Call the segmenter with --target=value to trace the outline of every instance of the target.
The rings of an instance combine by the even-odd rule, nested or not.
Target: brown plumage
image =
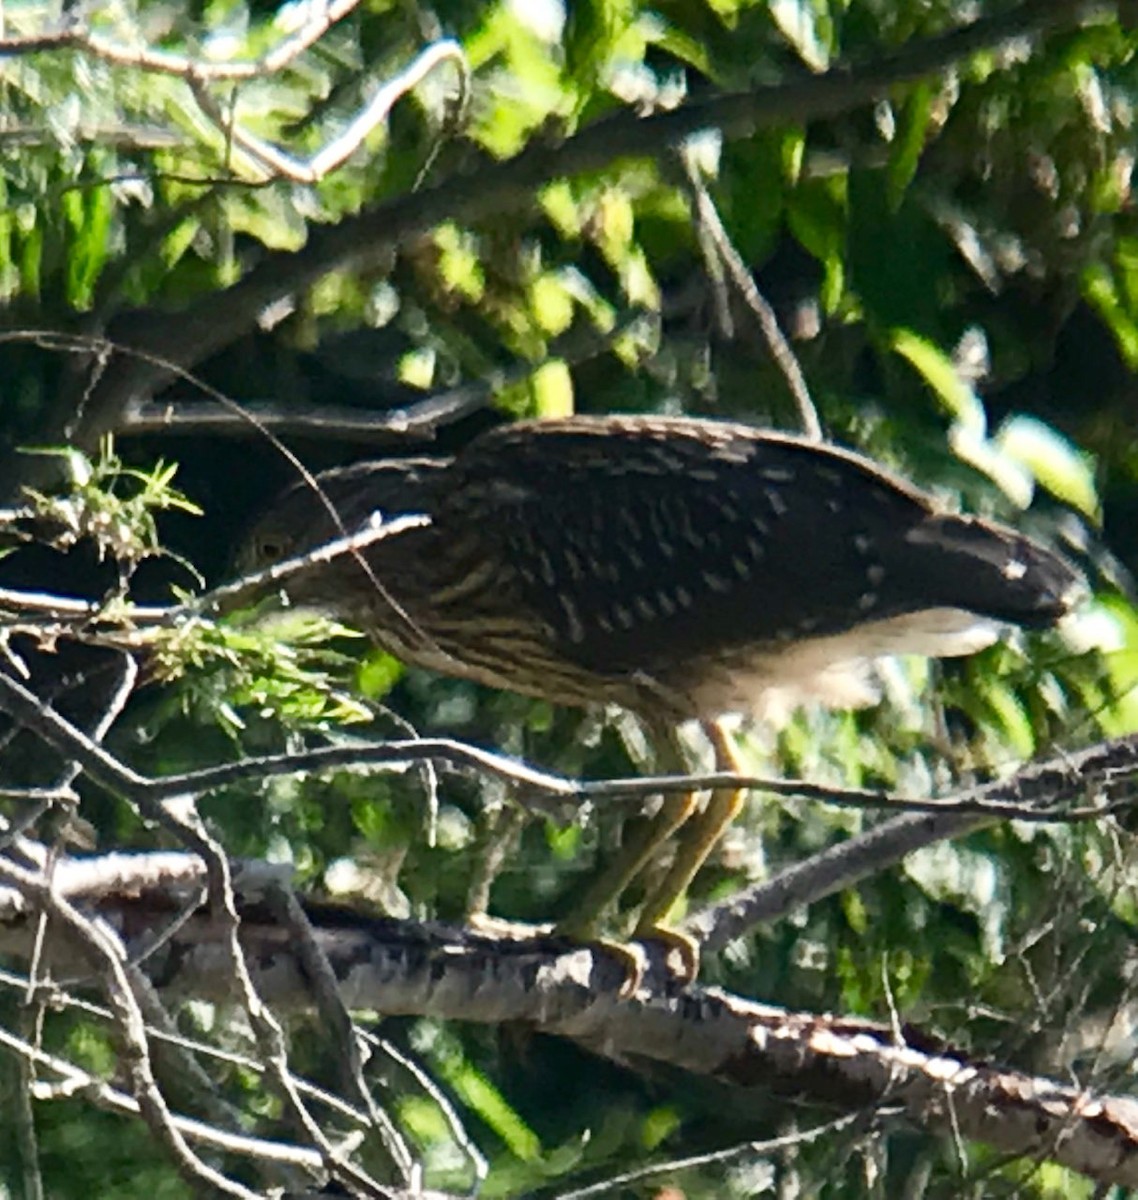
[[[688,419],[581,418],[510,425],[479,437],[456,458],[383,461],[326,472],[318,480],[334,512],[304,483],[288,491],[255,526],[243,565],[257,566],[352,531],[373,515],[423,514],[430,523],[382,541],[365,553],[371,576],[349,555],[300,576],[287,589],[294,603],[324,607],[354,622],[407,661],[562,703],[609,701],[682,719],[765,707],[764,690],[827,699],[845,669],[885,653],[964,654],[993,639],[997,622],[1046,627],[1068,610],[1078,577],[1059,557],[1009,528],[976,518],[942,513],[928,496],[854,452],[738,425]]]
[[[423,515],[428,521],[370,546],[360,561],[349,554],[292,578],[286,586],[292,602],[327,609],[366,630],[377,642],[407,662],[560,703],[612,702],[638,713],[657,731],[693,717],[708,722],[735,710],[771,717],[808,698],[842,706],[866,701],[865,661],[893,653],[952,655],[972,652],[996,638],[1001,623],[1046,628],[1068,611],[1079,588],[1078,576],[1061,558],[1010,528],[978,518],[945,513],[926,495],[861,455],[803,439],[710,420],[644,417],[577,418],[513,424],[482,435],[456,457],[364,463],[319,476],[323,498],[303,483],[286,492],[254,528],[242,566],[255,568],[354,530],[373,516]]]

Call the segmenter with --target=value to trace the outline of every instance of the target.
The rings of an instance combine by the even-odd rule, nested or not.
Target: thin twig
[[[337,169],[359,149],[369,135],[386,119],[395,103],[416,87],[443,62],[451,62],[458,68],[461,95],[465,97],[469,89],[469,71],[461,45],[447,38],[426,48],[412,63],[396,76],[384,82],[372,99],[337,136],[310,157],[301,159],[243,128],[214,99],[201,81],[187,73],[186,79],[202,111],[219,130],[226,134],[233,144],[271,177],[281,178],[298,183],[315,184]]]
[[[172,1113],[170,1122],[186,1137],[205,1146],[231,1153],[251,1156],[316,1172],[322,1168],[321,1156],[315,1150],[240,1134],[232,1134],[207,1124]],[[138,1115],[140,1110],[136,1100],[64,1059],[36,1048],[0,1026],[0,1045],[23,1058],[57,1074],[65,1083],[65,1094],[81,1093],[99,1106],[122,1113]]]
[[[754,316],[773,360],[779,369],[797,408],[803,433],[817,442],[823,439],[823,429],[797,357],[781,330],[775,312],[760,291],[750,271],[732,242],[724,226],[690,148],[680,155],[693,197],[701,239],[709,243],[747,307]]]
[[[616,1175],[609,1176],[597,1184],[554,1194],[553,1200],[587,1200],[591,1197],[610,1195],[632,1184],[661,1175],[722,1163],[747,1156],[760,1157],[793,1147],[809,1144],[825,1138],[832,1138],[865,1118],[862,1113],[853,1113],[805,1130],[767,1140],[747,1142],[727,1149],[649,1165]]]
[[[148,814],[168,823],[162,803],[177,796],[194,795],[247,780],[326,770],[374,766],[401,767],[427,760],[483,771],[525,792],[573,801],[639,797],[693,790],[751,789],[848,806],[950,815],[1040,821],[1093,820],[1134,802],[1128,794],[1113,805],[1102,802],[1066,809],[1057,806],[1057,799],[1094,788],[1103,798],[1129,789],[1138,766],[1138,735],[1121,736],[1082,750],[1026,766],[1008,779],[984,784],[944,798],[908,798],[870,789],[840,788],[803,781],[721,772],[580,782],[533,768],[518,760],[451,739],[433,738],[327,746],[295,753],[260,757],[157,778],[143,776],[119,761],[11,676],[0,673],[0,708],[7,710],[60,752],[75,757],[92,780],[147,808]]]
[[[191,1188],[203,1184],[240,1200],[258,1200],[257,1194],[223,1175],[196,1155],[175,1123],[153,1074],[144,1022],[127,977],[124,952],[116,936],[102,920],[86,918],[65,899],[55,893],[45,878],[0,858],[0,878],[33,897],[42,911],[69,929],[102,978],[123,1049],[122,1060],[131,1082],[131,1090],[141,1115]]]
[[[147,1024],[146,1034],[153,1042],[161,1042],[178,1048],[190,1054],[209,1058],[213,1061],[261,1075],[267,1074],[265,1064],[255,1058],[188,1037],[164,1024]],[[307,1096],[340,1117],[364,1129],[369,1127],[370,1120],[367,1114],[349,1104],[340,1097],[297,1076],[296,1085]],[[70,1008],[104,1021],[114,1020],[112,1013],[105,1007],[74,995],[54,985],[41,985],[52,1006]],[[0,985],[24,994],[28,988],[28,979],[0,969]],[[421,1083],[423,1074],[420,1069],[378,1039],[373,1039],[402,1066],[406,1067]],[[310,1160],[313,1165],[320,1166],[319,1156],[312,1150]],[[432,1090],[431,1096],[437,1103],[437,1097]]]
[[[32,1101],[35,1076],[32,1061],[26,1056],[21,1056],[7,1065],[4,1093],[14,1138],[19,1170],[22,1179],[24,1200],[44,1200],[45,1194],[40,1166],[38,1140]]]
[[[331,1034],[344,1092],[369,1116],[371,1127],[378,1132],[391,1160],[408,1188],[414,1189],[422,1185],[419,1170],[409,1146],[390,1117],[376,1104],[364,1077],[364,1067],[355,1025],[341,997],[334,972],[318,942],[306,915],[291,890],[278,885],[265,890],[265,899],[282,926],[290,935],[290,944],[312,989],[322,1029]]]
[[[170,52],[124,45],[77,24],[55,31],[0,39],[0,58],[24,56],[68,50],[84,53],[117,66],[211,82],[248,80],[266,77],[281,70],[318,41],[331,26],[340,21],[358,5],[359,0],[329,0],[328,4],[309,6],[315,16],[294,33],[284,38],[255,60],[220,63],[190,57]]]
[[[184,611],[211,611],[231,603],[244,595],[257,593],[275,587],[285,580],[346,555],[354,554],[376,543],[431,524],[429,517],[422,515],[404,515],[387,521],[377,512],[358,531],[322,544],[303,554],[277,563],[261,571],[251,573],[193,599],[186,606],[178,606]],[[170,608],[167,613],[173,616],[177,610]]]
[[[859,1112],[885,1102],[922,1127],[941,1135],[950,1129],[944,1101],[951,1094],[961,1135],[1018,1156],[1048,1155],[1072,1169],[1125,1186],[1138,1186],[1138,1130],[1132,1097],[1088,1092],[979,1059],[919,1030],[905,1029],[905,1044],[897,1046],[891,1026],[858,1018],[799,1012],[747,1001],[722,991],[669,984],[663,953],[649,959],[642,985],[631,998],[624,992],[628,965],[607,958],[601,947],[573,946],[548,938],[518,942],[418,923],[364,919],[351,929],[340,920],[327,930],[328,954],[349,1004],[369,1007],[381,1002],[384,1013],[499,1024],[515,1020],[554,1036],[568,1037],[620,1062],[658,1063],[769,1099],[772,1093],[826,1103]],[[266,967],[264,985],[280,1004],[310,1005],[311,997],[300,971],[288,963],[276,924],[259,929],[247,922],[245,932],[252,954]],[[214,945],[200,937],[177,957],[177,976],[165,975],[168,985],[206,998],[229,984]]]
[[[125,405],[115,432],[121,435],[151,434],[200,436],[207,433],[233,435],[270,430],[277,434],[302,433],[308,438],[324,438],[374,444],[421,440],[489,405],[495,395],[532,377],[535,371],[552,360],[576,367],[611,351],[616,342],[650,317],[642,308],[632,307],[621,312],[605,329],[575,328],[550,342],[545,358],[538,362],[519,362],[503,368],[484,371],[478,378],[431,394],[406,405],[374,411],[338,405],[282,405],[276,401],[146,401],[137,398]],[[86,352],[95,338],[76,339],[74,352]],[[127,358],[133,353],[129,345],[114,347]],[[196,381],[189,377],[186,381],[192,387]]]
[[[472,1194],[476,1195],[488,1176],[489,1170],[488,1162],[466,1130],[459,1114],[446,1095],[419,1064],[389,1041],[381,1038],[361,1026],[356,1026],[356,1035],[364,1042],[391,1059],[408,1073],[428,1095],[441,1113],[457,1146],[471,1161],[474,1183]]]
[[[257,992],[240,944],[238,916],[229,861],[223,850],[191,812],[185,816],[175,808],[154,795],[143,778],[123,766],[101,746],[14,680],[0,673],[0,705],[16,716],[14,705],[33,716],[28,725],[49,744],[72,747],[65,752],[93,778],[92,769],[106,773],[103,779],[147,816],[159,822],[206,862],[210,906],[223,931],[232,978],[269,1070],[269,1077],[307,1137],[321,1150],[330,1173],[365,1196],[379,1197],[382,1192],[332,1145],[310,1113],[287,1067],[287,1048],[283,1030]],[[141,1055],[138,1098],[148,1121],[159,1131],[184,1172],[194,1170],[194,1158],[175,1129],[162,1124],[165,1106],[153,1080],[145,1054],[145,1030],[133,998],[122,999],[108,986],[108,992],[122,1021],[138,1019],[130,1026],[128,1044],[136,1056]],[[19,887],[29,889],[37,877],[0,860],[0,878],[7,876]],[[52,901],[51,913],[74,914],[74,920],[87,924],[64,899],[45,887],[40,888]],[[126,979],[124,962],[117,960],[106,968],[115,980]]]
[[[719,950],[760,924],[772,923],[880,872],[922,847],[965,835],[989,823],[986,818],[951,814],[920,814],[897,817],[839,844],[827,848],[715,904],[692,914],[682,926],[705,950]]]

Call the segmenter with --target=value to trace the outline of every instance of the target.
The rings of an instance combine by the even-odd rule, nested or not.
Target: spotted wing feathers
[[[795,438],[760,433],[747,427],[687,421],[636,422],[600,423],[581,420],[514,427],[482,438],[457,460],[453,503],[482,509],[482,527],[520,576],[523,593],[573,657],[596,670],[651,670],[749,645],[783,645],[929,609],[954,609],[1021,624],[1048,625],[1065,611],[1076,576],[1058,557],[1010,530],[981,520],[938,513],[927,496],[858,455]]]

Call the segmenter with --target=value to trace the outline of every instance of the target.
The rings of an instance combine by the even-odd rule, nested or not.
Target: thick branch
[[[720,950],[758,925],[778,921],[797,909],[804,908],[890,867],[918,849],[964,835],[992,822],[990,818],[954,813],[918,813],[893,818],[845,842],[827,848],[707,908],[697,911],[682,926],[706,951]]]
[[[1051,1159],[1104,1183],[1138,1188],[1138,1102],[1126,1096],[1098,1096],[1045,1079],[980,1062],[915,1030],[759,1005],[715,990],[669,986],[660,963],[653,960],[645,984],[631,999],[619,999],[626,968],[599,949],[564,949],[551,939],[510,940],[391,920],[347,921],[342,912],[330,921],[313,911],[314,929],[348,1006],[397,1014],[491,1023],[520,1022],[549,1034],[567,1037],[617,1061],[664,1064],[738,1088],[789,1096],[850,1111],[885,1104],[928,1131],[982,1141],[1003,1153]],[[224,997],[231,986],[228,952],[211,939],[211,922],[204,917],[177,935],[155,967],[160,985],[175,994]],[[309,1007],[312,995],[294,958],[288,930],[243,919],[243,942],[264,995],[276,1005]],[[122,904],[124,924],[139,927],[153,918]]]

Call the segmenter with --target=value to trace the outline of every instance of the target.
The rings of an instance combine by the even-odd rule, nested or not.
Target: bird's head
[[[306,554],[323,545],[355,535],[376,521],[389,522],[404,515],[430,518],[437,482],[448,460],[430,459],[402,459],[360,463],[327,471],[297,483],[277,497],[250,527],[234,559],[234,573],[241,576],[253,575]],[[290,604],[342,612],[345,606],[343,566],[351,572],[353,556],[347,549],[342,556],[317,562],[275,586],[287,594]],[[360,566],[353,573],[366,581],[366,571]]]

